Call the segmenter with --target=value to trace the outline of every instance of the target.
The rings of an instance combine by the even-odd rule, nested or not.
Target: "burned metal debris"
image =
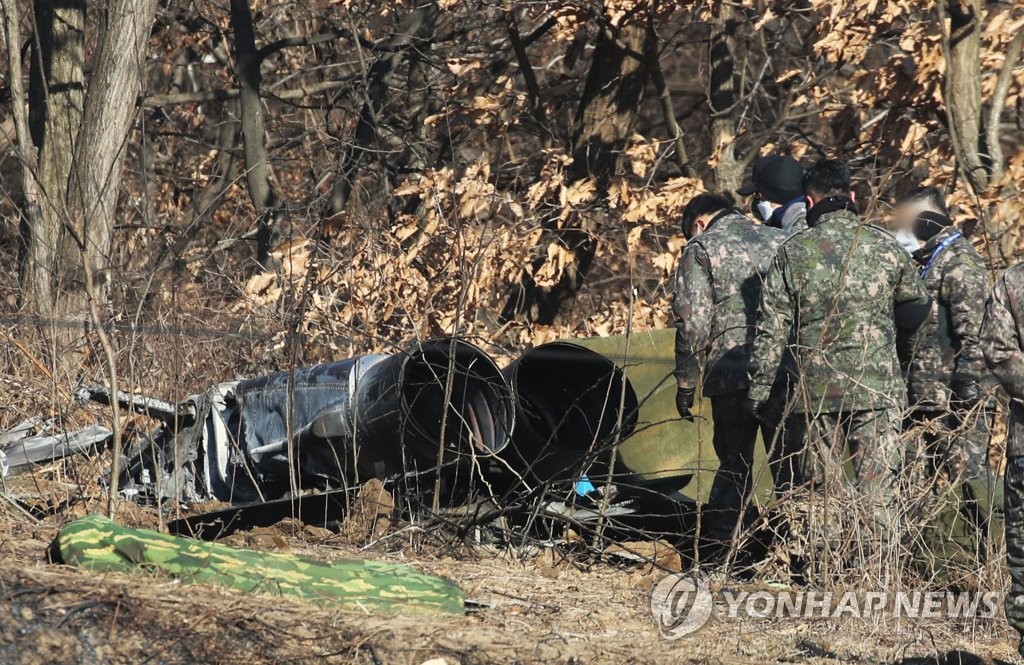
[[[562,341],[533,348],[502,370],[480,349],[462,339],[444,338],[415,343],[399,354],[366,356],[219,384],[178,404],[143,396],[110,393],[100,386],[82,390],[79,396],[106,404],[116,398],[123,408],[154,418],[160,425],[126,443],[126,459],[119,485],[123,497],[152,504],[172,500],[193,504],[213,500],[234,504],[214,514],[192,516],[179,530],[209,537],[285,514],[320,521],[343,510],[347,490],[372,478],[391,479],[413,495],[406,504],[425,506],[433,492],[442,491],[447,506],[484,499],[499,513],[513,500],[539,507],[533,514],[581,525],[606,518],[628,522],[633,516],[654,514],[675,516],[692,510],[692,499],[681,491],[691,479],[693,468],[675,468],[677,436],[663,436],[661,383],[671,384],[671,357],[664,364],[641,343],[642,363],[627,353],[604,353]],[[637,370],[629,365],[646,365],[658,378],[642,377],[647,395],[640,401],[629,375]]]
[[[608,468],[596,455],[607,443],[630,436],[636,426],[638,402],[634,389],[621,370],[608,358],[576,344],[556,342],[533,348],[504,369],[503,374],[511,384],[516,406],[516,422],[511,445],[501,456],[518,472],[537,482],[574,479],[583,471],[594,474]],[[581,469],[581,463],[588,459],[588,469]]]
[[[80,430],[69,432],[59,432],[53,422],[46,422],[35,419],[28,419],[5,431],[0,431],[0,477],[30,469],[35,465],[58,459],[87,450],[110,439],[112,432],[108,429],[99,425],[93,425]]]
[[[154,501],[172,497],[191,502],[214,499],[239,503],[275,500],[304,487],[344,487],[364,479],[469,463],[476,456],[489,457],[507,446],[513,426],[514,410],[511,392],[494,362],[477,347],[455,338],[418,342],[400,354],[366,356],[212,386],[205,394],[189,397],[184,408],[192,417],[166,422],[132,452],[123,483],[125,491]]]
[[[502,372],[482,350],[462,340],[445,338],[416,343],[400,354],[367,356],[220,384],[177,405],[124,395],[117,397],[127,407],[156,417],[162,425],[130,450],[122,485],[126,494],[153,501],[174,498],[193,503],[213,499],[241,504],[272,501],[309,488],[345,488],[367,479],[440,472],[473,466],[481,474],[521,480],[528,485],[578,478],[587,471],[608,469],[599,452],[634,430],[638,400],[627,378],[611,360],[577,345],[556,342],[530,351]],[[98,390],[93,398],[108,402],[111,395]]]

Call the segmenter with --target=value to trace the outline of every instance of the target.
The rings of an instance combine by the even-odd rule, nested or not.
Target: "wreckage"
[[[468,469],[504,492],[542,492],[556,508],[567,498],[586,496],[602,484],[645,488],[692,503],[687,487],[696,470],[715,468],[702,462],[698,429],[673,417],[671,330],[641,336],[550,343],[531,349],[502,370],[481,349],[463,340],[447,338],[417,342],[398,354],[365,356],[216,385],[177,404],[146,396],[113,394],[99,385],[81,389],[78,398],[108,404],[116,398],[122,407],[157,420],[159,426],[127,443],[119,486],[123,497],[156,504],[171,499],[191,504],[214,500],[240,505],[265,504],[317,490],[344,491],[367,480],[462,474],[455,482],[463,483]],[[110,440],[110,431],[97,426],[64,436],[30,437],[30,426],[1,435],[10,440],[6,450],[15,471]],[[641,400],[633,383],[639,380],[645,393]],[[570,488],[575,492],[550,493],[552,487]]]
[[[660,330],[625,336],[584,339],[537,346],[501,370],[482,350],[463,340],[446,338],[415,343],[401,353],[366,356],[220,384],[176,404],[149,397],[111,393],[99,386],[80,390],[80,398],[107,403],[116,398],[123,407],[157,420],[160,425],[126,443],[119,487],[123,498],[156,505],[199,504],[187,517],[168,522],[168,531],[213,539],[239,528],[271,524],[290,516],[321,527],[344,518],[355,489],[376,477],[401,496],[403,514],[487,525],[500,518],[516,533],[554,522],[615,538],[692,533],[696,528],[697,504],[707,501],[717,464],[711,443],[713,431],[708,401],[698,401],[693,422],[679,419],[674,409],[673,330]],[[0,435],[0,470],[10,474],[108,442],[112,433],[98,425],[76,432],[60,433],[53,423],[26,422]],[[969,555],[976,543],[955,506],[937,516],[934,529],[951,548],[948,559]],[[773,493],[761,446],[755,448],[755,500],[770,501]],[[202,513],[202,503],[215,500],[232,506]]]
[[[190,397],[178,409],[155,412],[148,404],[119,397],[123,403],[162,421],[160,428],[130,451],[122,487],[128,492],[153,501],[173,497],[190,503],[215,499],[239,503],[271,500],[306,487],[348,487],[370,478],[466,464],[477,457],[489,458],[507,446],[515,420],[511,390],[493,361],[477,347],[454,338],[419,342],[404,352],[391,355],[372,355],[215,385],[203,394]],[[92,389],[87,396],[109,401],[110,396]]]
[[[608,448],[629,436],[637,424],[638,398],[629,380],[612,360],[576,344],[557,342],[532,349],[501,371],[481,349],[465,341],[449,338],[418,342],[399,354],[366,356],[217,385],[176,405],[137,396],[117,395],[122,406],[160,420],[161,426],[132,445],[121,483],[122,492],[139,499],[158,502],[171,497],[191,503],[214,500],[245,504],[272,501],[305,488],[348,488],[368,479],[433,474],[470,467],[505,486],[520,482],[527,489],[555,481],[577,481],[584,476],[609,472]],[[83,390],[80,396],[105,403],[114,398],[101,387]]]

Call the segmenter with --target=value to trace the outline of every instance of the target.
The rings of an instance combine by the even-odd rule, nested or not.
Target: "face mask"
[[[921,248],[921,244],[917,237],[910,231],[905,229],[901,229],[896,232],[895,237],[900,244],[909,254],[912,254]]]
[[[755,198],[751,200],[751,213],[758,219],[763,222],[767,222],[771,217],[774,210],[772,204],[766,201]]]

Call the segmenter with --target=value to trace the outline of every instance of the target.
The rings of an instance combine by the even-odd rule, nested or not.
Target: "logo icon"
[[[714,605],[707,578],[696,579],[682,574],[670,574],[664,578],[653,588],[651,598],[651,611],[663,637],[670,640],[678,639],[699,629],[707,622],[713,612]]]

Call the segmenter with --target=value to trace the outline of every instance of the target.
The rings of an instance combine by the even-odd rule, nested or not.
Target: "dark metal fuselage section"
[[[288,370],[246,380],[218,384],[186,401],[188,420],[171,420],[145,445],[139,446],[126,468],[125,489],[157,499],[176,497],[186,501],[218,500],[239,503],[266,502],[312,488],[347,488],[375,478],[453,472],[445,475],[456,485],[467,483],[462,468],[507,481],[504,486],[536,486],[555,481],[572,481],[607,468],[612,447],[631,433],[637,422],[638,399],[624,372],[606,357],[574,344],[558,342],[532,348],[502,371],[480,348],[454,337],[417,342],[398,354],[366,356]]]
[[[606,357],[576,344],[555,341],[529,350],[502,371],[512,387],[516,408],[516,423],[511,445],[499,455],[529,481],[540,483],[556,480],[578,479],[583,474],[606,470],[610,446],[631,434],[637,423],[638,400],[634,389],[619,367]]]
[[[493,361],[477,347],[458,339],[438,339],[418,343],[395,355],[374,355],[281,372],[237,383],[233,392],[237,411],[237,425],[230,428],[259,485],[288,489],[290,482],[303,485],[320,480],[337,484],[358,482],[362,479],[465,462],[475,455],[489,456],[505,448],[514,426],[511,391]]]

